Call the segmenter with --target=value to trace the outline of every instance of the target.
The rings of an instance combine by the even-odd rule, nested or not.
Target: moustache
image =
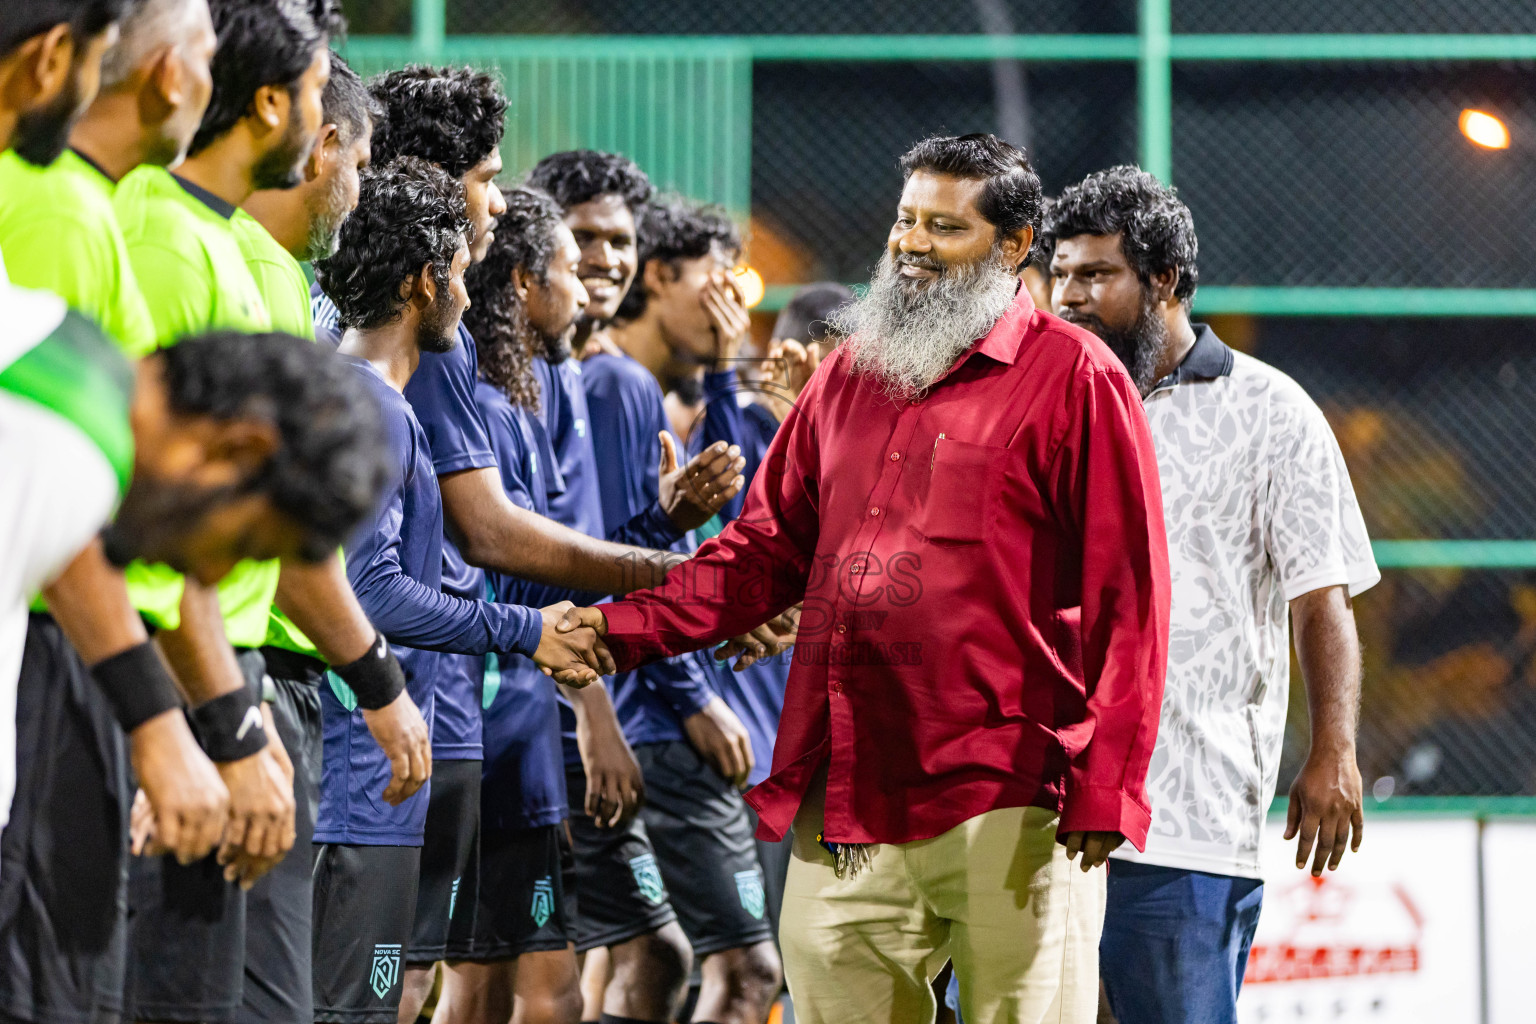
[[[894,262],[899,266],[909,266],[942,274],[945,270],[945,264],[931,255],[900,253],[895,258]]]
[[[1083,327],[1096,334],[1101,334],[1105,329],[1103,322],[1095,315],[1068,310],[1060,314],[1061,319],[1078,326]]]

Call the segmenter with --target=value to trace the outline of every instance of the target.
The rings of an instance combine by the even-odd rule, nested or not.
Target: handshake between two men
[[[607,631],[607,621],[600,607],[578,607],[570,600],[542,608],[543,632],[533,659],[546,676],[550,676],[558,684],[581,688],[617,671],[616,664],[603,639]],[[794,645],[798,624],[796,610],[792,609],[747,633],[730,639],[713,652],[717,660],[733,662],[733,671],[743,671],[758,661],[781,653]]]

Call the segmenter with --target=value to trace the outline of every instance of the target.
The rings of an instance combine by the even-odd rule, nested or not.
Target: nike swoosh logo
[[[263,724],[262,716],[258,708],[253,706],[248,709],[235,736],[236,742],[241,741],[252,728],[261,728]]]

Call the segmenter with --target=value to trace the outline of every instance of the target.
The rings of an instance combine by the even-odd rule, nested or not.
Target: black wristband
[[[341,666],[333,666],[332,670],[356,695],[358,706],[370,710],[377,710],[393,702],[407,686],[403,670],[382,634],[376,634],[373,643],[367,653],[355,661]]]
[[[188,719],[201,746],[211,760],[217,762],[237,761],[255,754],[266,747],[268,740],[260,707],[260,694],[248,685],[211,699],[189,710]]]
[[[90,671],[112,706],[115,717],[125,732],[131,732],[144,722],[166,711],[181,707],[182,701],[174,681],[151,641],[146,641],[97,663]]]

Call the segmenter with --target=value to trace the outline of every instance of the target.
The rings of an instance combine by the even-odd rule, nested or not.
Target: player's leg
[[[270,711],[294,770],[295,844],[283,860],[249,890],[246,896],[245,978],[237,1024],[299,1024],[312,1020],[312,846],[320,773],[322,732],[319,687],[324,684],[325,664],[319,660],[278,648],[262,648],[268,671]]]
[[[171,855],[130,858],[128,1001],[131,1020],[196,1024],[221,1024],[235,1020],[243,1002],[247,911],[246,892],[226,879],[215,853],[191,865],[181,865]],[[266,663],[259,650],[237,649],[235,653],[247,685],[259,692],[265,689]]]
[[[1236,1019],[1236,1000],[1263,894],[1260,881],[1116,860],[1110,873],[1100,968],[1111,1007],[1120,1024],[1136,1024],[1169,1019],[1210,1021],[1214,1024],[1232,1024]]]
[[[907,845],[918,894],[949,923],[949,950],[959,982],[961,1015],[968,1021],[1037,1021],[1092,1022],[1098,1007],[1098,942],[1104,915],[1105,869],[1083,872],[1057,841],[1058,816],[1050,809],[1017,807],[998,809],[973,817],[939,836]]]
[[[635,749],[646,781],[647,799],[641,811],[682,927],[701,966],[702,985],[692,1019],[703,1024],[757,1024],[765,1019],[781,983],[781,967],[767,914],[767,897],[747,807],[734,786],[716,773],[687,741],[641,745]]]
[[[314,1021],[332,1024],[394,1024],[398,1014],[403,953],[415,921],[416,892],[420,870],[420,847],[316,844],[314,856],[313,959]]]
[[[457,905],[463,880],[477,851],[480,815],[481,761],[477,759],[435,760],[423,843],[415,922],[406,960],[399,1017],[400,1024],[412,1024],[420,1013],[433,985],[433,965],[446,957],[450,923]]]
[[[798,1024],[845,1024],[850,1021],[933,1021],[937,1005],[929,980],[936,976],[948,956],[945,924],[925,907],[911,883],[901,846],[872,846],[868,865],[839,879],[831,854],[814,840],[822,828],[821,782],[813,787],[796,816],[791,861],[785,889],[780,935],[786,976]]]
[[[0,1015],[37,1024],[67,1021],[116,1019],[122,1015],[126,957],[126,845],[131,792],[124,741],[105,698],[55,620],[44,613],[25,617],[16,710],[16,788],[9,821],[0,840]]]
[[[569,856],[562,823],[526,829],[487,829],[482,833],[478,872],[473,877],[475,897],[473,940],[464,959],[448,963],[438,1011],[439,1024],[505,1024],[510,1020],[532,1024],[576,1024],[580,1021],[581,1001],[573,935],[572,911],[565,891],[564,862]]]
[[[579,765],[567,772],[570,839],[572,844],[577,902],[576,947],[579,954],[606,948],[609,970],[600,1005],[585,1008],[609,1017],[652,1022],[669,1022],[680,1001],[693,962],[687,938],[679,927],[643,822],[638,818],[604,829],[584,813],[585,777]]]

